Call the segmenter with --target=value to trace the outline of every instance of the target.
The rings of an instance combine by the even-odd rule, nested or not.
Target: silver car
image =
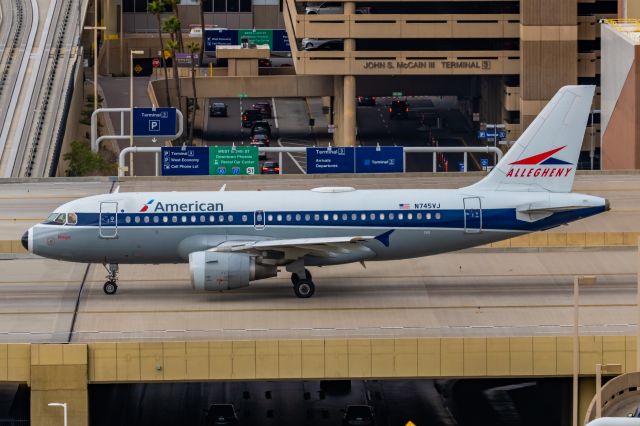
[[[324,2],[320,3],[307,3],[307,6],[305,8],[305,14],[344,14],[343,3],[339,2]],[[356,14],[367,14],[371,12],[371,7],[358,7],[355,11]]]
[[[328,39],[306,38],[302,38],[301,45],[304,50],[316,50],[327,43],[332,44],[339,43],[343,41],[339,39]]]

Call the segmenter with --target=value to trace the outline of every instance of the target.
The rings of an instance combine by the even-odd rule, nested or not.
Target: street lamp
[[[602,111],[600,110],[591,110],[590,119],[591,117],[590,136],[590,170],[594,170],[594,152],[595,148],[594,135],[595,131],[594,122],[594,114],[598,114]],[[602,160],[602,156],[601,154],[601,158]]]
[[[578,426],[578,387],[579,365],[579,291],[579,287],[585,285],[595,285],[597,281],[596,276],[574,276],[573,299],[573,315],[574,319],[573,324],[573,359],[572,363],[573,367],[573,379],[572,402],[572,426]]]
[[[93,54],[94,58],[93,62],[94,74],[94,112],[98,107],[97,88],[98,80],[97,82],[98,74],[97,66],[98,62],[98,42],[97,31],[100,30],[106,31],[106,27],[102,26],[98,27],[98,0],[95,0],[94,9],[94,26],[85,26],[84,29],[89,30],[93,30],[94,34],[93,39]]]
[[[60,403],[55,402],[51,403],[48,403],[48,406],[53,407],[62,407],[63,409],[64,426],[67,426],[67,403]]]
[[[602,401],[601,403],[602,374],[618,374],[622,373],[622,368],[621,364],[596,364],[596,418],[600,418],[602,415]]]
[[[129,130],[130,136],[130,147],[133,147],[133,55],[143,55],[145,52],[141,50],[130,50],[130,124]],[[133,153],[131,152],[129,156],[129,175],[133,177]]]

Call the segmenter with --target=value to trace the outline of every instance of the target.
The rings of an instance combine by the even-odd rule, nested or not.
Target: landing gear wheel
[[[306,279],[302,279],[297,282],[294,286],[294,291],[295,295],[299,298],[308,298],[312,297],[315,291],[315,287],[314,283],[310,280]]]
[[[114,295],[116,292],[118,287],[116,283],[113,281],[108,281],[104,283],[103,289],[104,293],[108,295]]]

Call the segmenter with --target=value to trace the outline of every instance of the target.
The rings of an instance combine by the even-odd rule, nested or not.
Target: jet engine
[[[250,281],[277,276],[277,267],[256,263],[256,257],[247,254],[237,253],[225,253],[204,251],[190,253],[189,262],[192,287],[197,290],[220,291],[248,287]]]

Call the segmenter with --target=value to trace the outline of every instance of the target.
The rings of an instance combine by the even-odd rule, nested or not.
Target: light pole
[[[591,110],[590,119],[591,117],[590,136],[590,170],[594,170],[594,154],[595,146],[594,135],[595,131],[594,122],[594,114],[596,113],[598,114],[602,111],[598,110]]]
[[[97,93],[98,75],[98,45],[97,30],[106,30],[106,27],[102,26],[97,26],[97,22],[94,26],[85,26],[84,29],[89,30],[93,30],[94,34],[93,41],[93,68],[94,80],[93,84],[94,92],[94,111],[98,109],[98,97]],[[96,17],[96,22],[97,20],[97,10],[96,10],[94,14]],[[97,9],[97,4],[95,8]]]
[[[619,374],[622,372],[622,368],[621,364],[596,364],[596,419],[602,417],[602,404],[601,400],[602,396],[601,394],[602,382],[602,374]]]
[[[130,50],[130,124],[129,132],[130,134],[130,147],[133,147],[133,55],[141,55],[145,52],[141,50]],[[129,175],[133,177],[133,153],[130,153],[129,158]]]
[[[583,285],[595,285],[597,281],[596,276],[574,276],[573,299],[573,355],[572,359],[573,373],[572,406],[572,426],[578,426],[578,388],[579,366],[579,292],[579,287]]]
[[[68,422],[67,413],[67,403],[60,403],[54,402],[52,403],[48,403],[48,406],[53,407],[61,407],[63,408],[63,412],[64,426],[67,426]]]

